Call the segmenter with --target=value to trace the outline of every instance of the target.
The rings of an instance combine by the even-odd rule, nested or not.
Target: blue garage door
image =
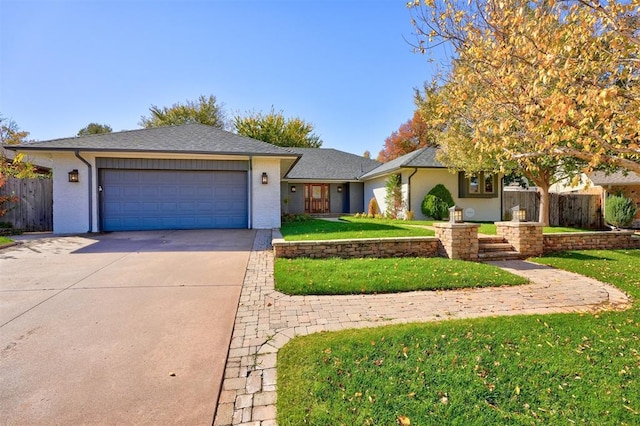
[[[248,228],[247,172],[242,171],[188,171],[166,170],[130,170],[100,169],[102,231],[183,229],[232,228]]]

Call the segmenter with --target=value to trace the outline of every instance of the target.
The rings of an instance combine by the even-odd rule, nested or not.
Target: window
[[[482,172],[475,176],[466,177],[464,172],[459,172],[459,198],[498,198],[498,175]]]

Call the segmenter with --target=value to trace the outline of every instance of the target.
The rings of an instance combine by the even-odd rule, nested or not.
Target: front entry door
[[[305,209],[305,213],[310,213],[315,214],[328,213],[330,212],[329,193],[329,184],[305,184],[304,187]]]

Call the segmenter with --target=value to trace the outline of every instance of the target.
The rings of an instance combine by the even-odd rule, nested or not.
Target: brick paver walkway
[[[271,231],[258,231],[248,265],[233,333],[214,425],[243,425],[264,426],[276,424],[276,363],[277,351],[294,336],[317,332],[412,322],[438,321],[447,319],[504,315],[591,311],[595,309],[625,308],[629,301],[625,294],[611,286],[583,276],[523,261],[511,261],[495,262],[497,266],[530,279],[531,284],[521,286],[445,291],[429,291],[382,295],[323,296],[287,296],[274,290],[273,277],[273,257],[270,249]]]

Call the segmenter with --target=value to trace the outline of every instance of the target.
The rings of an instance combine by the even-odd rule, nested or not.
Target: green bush
[[[421,207],[422,212],[426,217],[430,217],[436,220],[442,220],[448,216],[448,208],[456,205],[449,190],[442,184],[438,184],[429,191],[423,200]]]
[[[448,209],[449,207],[446,202],[439,198],[433,195],[427,195],[424,199],[422,203],[422,210],[423,214],[427,217],[433,218],[435,220],[442,220],[448,217]]]
[[[448,207],[451,207],[455,205],[455,202],[449,190],[442,184],[438,184],[429,191],[427,195],[434,195],[442,200],[447,203]]]
[[[633,200],[620,195],[613,195],[606,198],[605,213],[605,221],[610,224],[616,227],[622,227],[622,228],[630,226],[637,212],[637,207]]]

